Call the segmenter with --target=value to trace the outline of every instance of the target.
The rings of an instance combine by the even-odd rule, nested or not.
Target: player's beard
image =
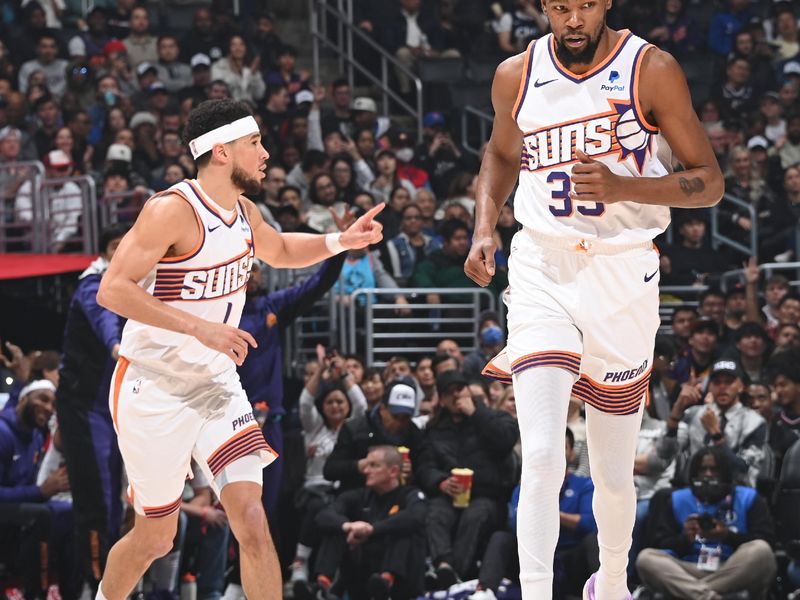
[[[260,193],[261,189],[261,183],[257,178],[249,176],[247,172],[240,168],[238,165],[234,164],[231,176],[231,180],[234,186],[242,190],[245,195],[256,195]]]
[[[605,23],[602,23],[598,31],[593,35],[589,35],[585,47],[577,53],[572,51],[562,40],[571,34],[567,32],[561,38],[557,38],[556,45],[556,55],[561,64],[565,67],[569,68],[576,64],[590,64],[594,59],[597,49],[606,29]]]

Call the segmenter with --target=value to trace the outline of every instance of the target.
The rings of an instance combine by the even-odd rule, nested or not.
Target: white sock
[[[102,580],[101,580],[98,585],[97,593],[95,599],[96,600],[108,600],[104,595],[102,591]]]
[[[553,568],[554,554],[559,535],[559,495],[566,469],[564,443],[569,396],[576,377],[564,369],[549,367],[535,367],[524,371],[513,378],[522,446],[522,468],[521,491],[517,517],[517,532],[520,566],[520,578],[523,599],[549,600],[552,596]]]
[[[588,405],[586,409],[587,440],[592,477],[595,489],[593,499],[593,510],[598,528],[599,557],[601,566],[595,583],[596,597],[623,600],[628,595],[626,570],[636,510],[636,496],[633,476],[634,462],[641,422],[641,410],[636,414],[623,416],[606,414]]]

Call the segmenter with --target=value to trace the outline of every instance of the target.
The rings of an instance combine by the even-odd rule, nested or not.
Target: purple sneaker
[[[583,589],[583,600],[596,600],[595,589],[595,581],[598,573],[593,573],[588,580],[585,585]],[[632,595],[628,593],[625,600],[632,600]]]

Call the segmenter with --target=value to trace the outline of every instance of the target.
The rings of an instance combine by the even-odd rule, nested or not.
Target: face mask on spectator
[[[402,162],[407,163],[414,159],[414,151],[411,147],[407,147],[396,150],[395,155],[397,159]]]
[[[490,325],[482,330],[480,334],[481,341],[484,345],[491,346],[495,346],[501,343],[503,339],[503,331],[498,325]]]
[[[729,492],[728,486],[716,477],[703,476],[692,480],[691,484],[693,493],[702,503],[713,504],[722,500]]]

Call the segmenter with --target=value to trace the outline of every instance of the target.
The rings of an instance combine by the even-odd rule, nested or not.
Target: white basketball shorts
[[[191,474],[191,458],[196,460],[218,497],[221,491],[217,478],[228,465],[241,458],[255,454],[261,459],[260,469],[245,477],[240,474],[238,479],[262,483],[261,470],[278,456],[267,443],[253,415],[251,406],[235,372],[212,380],[197,380],[174,377],[143,368],[121,357],[114,372],[110,394],[110,408],[129,482],[128,495],[137,513],[149,517],[164,517],[179,509],[185,481]]]
[[[524,229],[513,237],[509,266],[509,287],[505,294],[509,331],[507,347],[487,365],[484,374],[511,384],[511,375],[530,368],[546,366],[564,368],[577,377],[572,394],[605,413],[624,415],[637,413],[648,386],[655,338],[659,325],[659,255],[651,242],[623,246],[565,238],[553,238]]]

